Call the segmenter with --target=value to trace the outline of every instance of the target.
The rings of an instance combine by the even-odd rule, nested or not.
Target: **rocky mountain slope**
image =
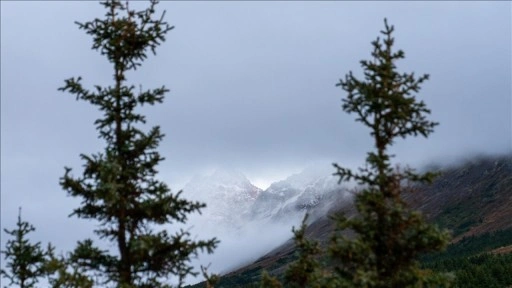
[[[417,193],[407,196],[412,206],[423,211],[427,218],[451,230],[455,241],[467,236],[475,235],[512,227],[512,155],[502,157],[478,157],[466,162],[462,165],[452,166],[441,170],[442,174],[438,177],[432,185],[421,187]]]
[[[437,169],[440,175],[431,185],[416,186],[415,192],[404,196],[412,207],[423,212],[427,219],[448,229],[453,233],[453,243],[471,236],[476,236],[495,231],[512,229],[512,175],[512,155],[497,157],[477,157],[463,163]],[[291,239],[254,262],[225,275],[223,283],[232,283],[224,287],[241,287],[236,284],[241,278],[243,281],[258,280],[263,269],[276,273],[282,272],[288,263],[294,259],[294,245]],[[325,215],[315,220],[308,228],[306,232],[307,236],[325,244],[333,228],[333,223]],[[345,198],[348,193],[341,193],[329,193],[321,199],[329,199],[332,205],[329,213],[342,213],[353,214],[354,210],[350,202]],[[262,192],[260,197],[269,197],[275,203],[280,203],[282,208],[285,201],[280,198],[287,194],[290,200],[299,193],[292,186],[282,183],[272,188],[273,193],[271,197]]]
[[[192,200],[197,200],[207,204],[206,208],[202,210],[202,214],[190,215],[185,229],[198,237],[205,238],[215,237],[221,241],[213,255],[203,255],[192,264],[198,267],[203,264],[212,263],[210,272],[223,273],[252,262],[275,246],[275,243],[281,243],[292,236],[291,227],[300,223],[303,216],[307,211],[312,215],[311,219],[324,215],[334,201],[335,195],[345,195],[345,189],[341,189],[329,172],[311,168],[272,184],[269,188],[263,191],[252,184],[242,173],[231,170],[218,170],[209,175],[196,176],[183,188],[184,196]]]
[[[310,168],[280,181],[273,183],[265,190],[255,187],[242,173],[232,170],[216,170],[213,174],[194,177],[183,189],[189,199],[196,200],[207,203],[207,207],[202,211],[201,219],[211,226],[219,226],[228,230],[238,230],[252,223],[263,225],[270,223],[288,223],[300,221],[305,213],[309,212],[315,219],[325,214],[336,199],[348,199],[350,195],[343,186],[338,185],[336,178],[321,169]]]
[[[343,198],[351,196],[346,189],[339,185],[336,178],[325,171],[309,168],[300,173],[292,175],[284,180],[274,183],[267,189],[261,193],[252,206],[250,211],[251,219],[265,219],[268,221],[277,222],[287,220],[291,217],[301,219],[306,211],[314,215],[313,219],[325,214],[333,202],[334,198]]]

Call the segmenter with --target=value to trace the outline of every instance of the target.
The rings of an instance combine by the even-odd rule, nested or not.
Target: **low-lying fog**
[[[223,274],[250,263],[263,256],[293,236],[292,227],[300,225],[306,210],[297,207],[310,205],[315,206],[317,214],[325,213],[328,205],[318,205],[323,198],[323,194],[339,187],[336,177],[332,176],[333,168],[325,165],[321,167],[310,167],[299,173],[291,175],[285,179],[273,183],[265,190],[256,187],[239,171],[219,169],[208,175],[195,176],[183,189],[183,197],[192,200],[197,200],[207,203],[207,207],[199,214],[191,215],[186,224],[180,227],[190,232],[195,240],[217,238],[220,242],[214,253],[210,255],[204,253],[192,261],[193,266],[199,269],[200,265],[209,266],[208,272]],[[196,278],[189,277],[186,284],[192,284],[203,280],[200,276]],[[172,229],[178,229],[175,225]]]

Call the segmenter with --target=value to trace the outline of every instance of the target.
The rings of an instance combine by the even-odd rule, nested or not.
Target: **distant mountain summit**
[[[207,203],[207,207],[202,211],[201,224],[213,225],[230,230],[237,230],[250,223],[259,222],[262,226],[266,223],[286,222],[287,223],[300,221],[305,213],[309,212],[313,219],[326,213],[332,204],[346,198],[349,194],[346,189],[338,185],[336,177],[332,176],[330,170],[310,167],[299,173],[294,174],[283,180],[273,183],[264,191],[251,183],[244,174],[236,170],[220,169],[208,175],[196,176],[183,188],[188,198]]]
[[[242,232],[249,227],[256,230],[256,234],[250,234],[251,238],[244,237],[242,233],[230,239],[227,255],[233,255],[233,248],[242,251],[254,249],[254,243],[260,243],[262,236],[268,236],[284,230],[290,231],[292,226],[296,227],[306,210],[310,215],[310,223],[306,231],[307,237],[317,240],[324,248],[329,241],[334,225],[328,215],[343,213],[348,216],[354,215],[356,211],[353,204],[352,194],[346,186],[340,185],[327,166],[325,170],[310,168],[277,182],[273,183],[264,191],[254,186],[241,173],[220,170],[208,176],[195,178],[185,188],[205,197],[199,200],[207,203],[206,218],[224,223],[225,227],[238,227]],[[512,155],[476,157],[448,166],[432,165],[425,167],[441,173],[431,185],[414,185],[414,192],[404,194],[404,199],[414,209],[421,211],[428,220],[450,230],[453,236],[453,243],[469,237],[486,233],[512,229]],[[236,254],[243,264],[233,266],[238,268],[222,277],[219,287],[244,287],[252,281],[259,281],[262,269],[278,274],[285,270],[287,264],[294,259],[295,247],[291,233],[286,237],[277,238],[270,249],[255,256],[248,257],[241,253]],[[205,287],[203,283],[189,287]],[[270,229],[273,225],[281,230]],[[293,221],[292,225],[285,224]]]
[[[417,185],[414,192],[404,194],[405,199],[413,209],[421,211],[429,221],[449,230],[453,237],[451,242],[455,243],[472,236],[476,236],[499,231],[510,231],[512,225],[512,155],[476,157],[464,162],[436,169],[440,174],[431,185]],[[293,259],[296,252],[294,243],[291,239],[283,243],[276,243],[276,248],[265,254],[253,263],[239,268],[223,276],[224,283],[243,283],[248,284],[252,281],[259,281],[263,269],[279,275]],[[316,240],[323,246],[327,245],[334,228],[334,223],[325,215],[313,221],[306,229],[306,234],[308,238]],[[335,198],[335,202],[328,214],[336,214],[343,213],[348,216],[355,215],[354,205],[349,201],[341,201]],[[238,285],[224,286],[221,282],[220,287],[245,287]],[[337,193],[338,197],[345,194]],[[260,197],[266,194],[262,193]]]
[[[207,207],[202,210],[202,218],[210,225],[219,225],[224,227],[222,228],[236,229],[240,228],[247,217],[248,212],[262,190],[251,183],[242,172],[232,170],[220,169],[209,175],[194,177],[183,189],[190,199],[196,200],[207,203]]]
[[[324,214],[331,204],[335,203],[334,198],[343,199],[348,195],[347,190],[338,184],[336,178],[326,169],[321,169],[310,167],[301,172],[290,176],[284,180],[273,183],[266,190],[261,193],[252,206],[250,214],[252,219],[265,219],[269,221],[288,221],[290,218],[301,219],[306,211],[314,216]]]

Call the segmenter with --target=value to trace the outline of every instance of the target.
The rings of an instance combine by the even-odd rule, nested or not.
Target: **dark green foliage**
[[[437,271],[444,272],[452,272],[456,275],[455,287],[509,287],[512,283],[512,253],[502,255],[488,253],[492,250],[504,246],[512,246],[512,229],[503,230],[465,238],[456,243],[449,245],[446,250],[447,251],[425,255],[422,259],[422,263],[424,267]]]
[[[512,254],[488,254],[484,253],[466,257],[455,257],[429,263],[427,266],[434,270],[439,271],[451,272],[455,274],[456,279],[454,282],[454,287],[480,287],[484,288],[491,287],[509,287],[512,283],[512,269]]]
[[[301,225],[301,228],[297,230],[294,227],[292,230],[294,234],[295,247],[298,259],[290,264],[284,275],[284,286],[293,288],[320,287],[320,281],[322,278],[320,272],[320,265],[317,259],[321,252],[318,242],[307,239],[306,234],[307,223],[308,214],[306,214]],[[265,270],[262,275],[262,279],[261,286],[271,288],[275,287],[277,288],[282,287],[282,285],[277,277],[271,277]]]
[[[453,261],[452,268],[453,269],[440,271],[455,271],[456,278],[455,287],[470,287],[493,288],[510,287],[512,284],[512,254],[498,255],[488,254],[484,254],[464,259],[458,259],[458,261]]]
[[[75,95],[77,99],[89,102],[103,112],[103,117],[95,121],[100,138],[106,141],[105,150],[101,153],[80,156],[85,161],[82,177],[72,177],[70,167],[61,179],[61,185],[71,196],[82,198],[81,206],[75,209],[72,214],[80,218],[99,220],[100,226],[95,232],[100,238],[115,243],[118,253],[101,250],[89,239],[79,242],[72,256],[73,261],[93,274],[98,274],[102,286],[111,283],[118,287],[167,287],[166,281],[172,275],[178,276],[181,285],[185,276],[196,273],[188,263],[191,257],[202,249],[211,254],[218,240],[194,241],[189,239],[189,233],[181,230],[172,235],[160,228],[162,224],[175,223],[186,223],[188,213],[199,212],[206,204],[181,199],[181,192],[172,193],[166,184],[156,179],[156,167],[164,158],[155,150],[164,136],[157,125],[145,132],[138,127],[146,122],[145,116],[136,112],[138,106],[160,104],[168,90],[164,87],[136,92],[135,86],[126,84],[126,73],[137,68],[147,56],[148,48],[154,55],[156,47],[164,41],[166,33],[173,28],[163,21],[163,17],[154,18],[156,1],[151,1],[149,8],[141,11],[131,10],[128,5],[116,0],[101,3],[107,10],[105,19],[98,19],[77,25],[93,38],[93,48],[105,56],[113,66],[114,85],[107,87],[95,86],[95,90],[88,90],[82,86],[80,77],[68,79],[60,90]]]
[[[52,288],[93,288],[93,282],[91,278],[87,276],[87,269],[75,262],[72,256],[67,258],[61,256],[57,257],[54,252],[55,248],[50,244],[48,246],[48,258],[45,264],[45,269],[48,275],[48,282]]]
[[[220,275],[214,274],[209,274],[208,271],[209,266],[206,267],[202,266],[201,265],[201,270],[202,274],[205,279],[206,288],[214,288],[217,283],[218,283],[220,279]]]
[[[296,230],[294,227],[293,230],[296,248],[299,256],[298,260],[290,264],[285,274],[285,281],[286,287],[293,287],[297,288],[306,287],[314,287],[316,286],[309,283],[318,283],[321,278],[322,278],[320,273],[319,275],[320,265],[317,258],[321,252],[318,242],[307,239],[305,234],[307,226],[306,223],[308,215],[306,214],[304,218],[300,229]]]
[[[505,229],[476,236],[466,237],[454,244],[448,246],[445,251],[441,252],[427,254],[422,257],[422,262],[429,263],[461,257],[469,257],[483,252],[492,250],[500,247],[512,245],[512,229]]]
[[[475,211],[476,205],[482,203],[482,199],[479,195],[475,195],[457,203],[445,207],[437,217],[436,222],[438,225],[449,229],[454,237],[468,231],[473,226],[481,222],[481,216],[473,212]]]
[[[336,216],[336,230],[329,248],[335,266],[334,270],[339,286],[354,287],[414,287],[424,285],[440,285],[448,282],[448,277],[420,268],[418,258],[423,253],[442,249],[447,244],[448,235],[425,221],[420,213],[409,208],[401,195],[409,188],[408,183],[419,182],[431,182],[435,175],[431,173],[420,174],[409,168],[402,170],[391,165],[392,156],[387,151],[397,137],[404,138],[421,135],[427,138],[437,124],[426,119],[426,114],[431,113],[423,101],[417,101],[415,95],[420,89],[420,85],[429,78],[427,74],[417,78],[412,74],[396,72],[396,61],[404,57],[404,52],[391,50],[395,40],[392,36],[394,28],[385,22],[385,28],[382,32],[384,38],[373,41],[372,61],[364,60],[360,62],[364,72],[364,80],[357,79],[351,72],[337,84],[348,93],[342,104],[344,112],[356,114],[356,121],[360,122],[370,129],[376,150],[368,153],[365,167],[356,172],[335,164],[340,181],[354,180],[363,188],[355,195],[355,205],[359,215],[349,219],[344,216]],[[349,238],[340,232],[349,230],[355,233],[355,238]]]
[[[19,217],[18,215],[17,229],[11,230],[3,230],[8,234],[14,236],[14,238],[6,242],[6,250],[1,252],[5,255],[7,262],[6,267],[11,271],[1,270],[1,274],[10,280],[9,287],[13,285],[19,285],[19,287],[35,287],[41,278],[46,277],[51,288],[88,288],[92,287],[93,282],[86,274],[85,270],[69,259],[62,257],[56,257],[54,252],[55,248],[49,243],[46,251],[42,250],[40,241],[32,245],[27,238],[27,234],[36,230],[33,226],[27,222],[21,220],[21,208]]]
[[[275,277],[270,276],[267,271],[263,271],[262,276],[261,284],[261,288],[282,288],[283,286],[279,280]]]
[[[6,244],[6,250],[2,250],[1,253],[4,254],[5,264],[6,270],[0,270],[0,274],[6,277],[10,282],[8,287],[12,287],[12,285],[17,285],[22,288],[35,287],[35,284],[39,282],[40,278],[45,275],[45,268],[46,253],[41,247],[41,242],[31,243],[28,239],[28,235],[36,229],[26,221],[22,221],[20,208],[17,222],[16,224],[17,228],[12,230],[4,229],[4,232],[13,237],[13,239],[9,239]]]

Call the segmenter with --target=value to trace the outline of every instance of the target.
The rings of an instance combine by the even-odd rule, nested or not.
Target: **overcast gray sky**
[[[160,176],[175,189],[181,188],[193,175],[221,167],[235,168],[246,174],[251,181],[262,187],[315,163],[325,165],[335,162],[351,165],[362,162],[371,145],[368,131],[341,110],[341,99],[346,93],[334,85],[349,71],[361,76],[360,60],[369,58],[372,42],[379,34],[385,17],[395,26],[396,47],[405,50],[406,59],[397,64],[402,72],[430,73],[431,79],[424,84],[419,96],[432,110],[431,119],[441,123],[428,140],[418,138],[398,142],[394,149],[400,161],[412,164],[455,159],[476,153],[511,153],[511,2],[368,2],[269,2],[209,2],[162,2],[158,8],[167,10],[166,19],[176,28],[168,33],[167,40],[128,80],[147,89],[165,85],[171,89],[163,105],[145,109],[150,124],[159,124],[166,136],[160,146],[160,153],[167,158],[160,167]],[[68,239],[90,234],[87,228],[70,236],[57,236],[63,227],[77,227],[78,220],[65,219],[79,201],[68,198],[58,184],[66,166],[73,167],[77,173],[81,169],[80,153],[90,154],[101,151],[103,144],[97,137],[93,122],[100,114],[91,106],[57,90],[69,76],[82,76],[86,85],[111,85],[112,69],[107,61],[91,48],[91,37],[76,28],[74,21],[84,22],[104,15],[103,7],[94,2],[41,2],[1,1],[1,227],[14,225],[18,205],[23,205],[26,218],[37,226],[40,241],[52,241],[66,249],[74,246]]]

